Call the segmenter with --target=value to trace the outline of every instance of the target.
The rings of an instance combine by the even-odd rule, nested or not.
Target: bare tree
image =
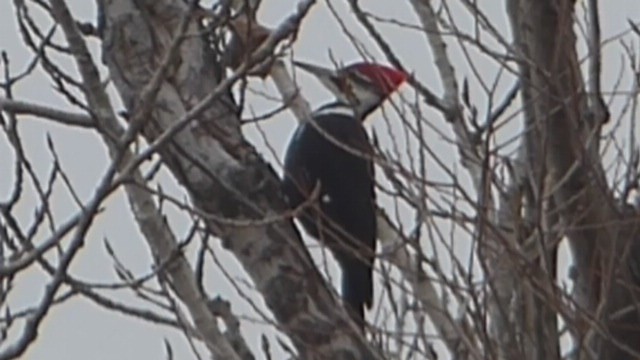
[[[183,332],[198,359],[203,351],[219,359],[250,359],[286,356],[303,359],[561,359],[640,359],[640,316],[636,305],[640,281],[637,192],[639,152],[635,139],[640,66],[636,51],[640,43],[639,20],[629,20],[624,32],[606,40],[601,36],[598,1],[506,0],[504,5],[511,29],[497,27],[485,6],[469,0],[448,1],[408,0],[414,23],[370,11],[367,4],[352,0],[341,1],[352,11],[346,15],[335,9],[336,0],[323,2],[364,60],[386,62],[411,74],[410,59],[401,57],[381,28],[391,25],[424,38],[432,61],[422,61],[436,73],[441,89],[417,75],[409,77],[410,91],[394,99],[374,127],[379,205],[376,305],[363,334],[349,318],[332,286],[324,250],[308,249],[293,220],[300,210],[286,207],[275,169],[243,132],[243,127],[256,126],[288,108],[299,122],[309,121],[311,110],[287,64],[301,28],[317,1],[300,0],[275,29],[261,25],[259,7],[269,7],[270,1],[219,1],[210,6],[187,0],[98,0],[96,25],[77,20],[64,0],[13,2],[19,34],[34,60],[17,74],[10,65],[10,54],[2,52],[2,140],[11,152],[11,184],[0,205],[0,340],[0,359],[20,358],[35,341],[42,323],[53,307],[79,295],[106,309]],[[125,193],[134,219],[153,257],[153,270],[141,276],[128,269],[107,239],[105,247],[120,281],[111,285],[86,282],[69,270],[113,193]],[[52,161],[49,175],[37,174],[18,125],[28,115],[71,127],[81,127],[100,137],[108,151],[109,163],[90,197],[79,196],[51,139],[47,143]],[[240,263],[257,295],[245,295],[254,312],[240,315],[224,293],[213,294],[203,285],[207,264],[218,263],[222,252],[212,243],[218,243]],[[46,74],[63,100],[80,110],[72,111],[22,100],[15,87],[39,70]],[[42,296],[34,306],[10,306],[15,280],[31,268],[39,268],[49,276]],[[254,77],[273,80],[282,106],[275,111],[246,120],[251,111],[246,101]],[[603,81],[603,52],[608,43],[625,59],[614,82]],[[242,326],[259,318],[280,338],[277,344],[263,337],[261,350]],[[168,205],[192,220],[188,234],[182,240],[164,210]],[[57,194],[71,196],[77,211],[62,222],[54,211]],[[162,170],[170,173],[187,199],[167,194],[155,179]],[[147,305],[141,307],[103,294],[105,288],[127,290]],[[36,198],[31,221],[24,221],[17,209],[30,199]],[[101,60],[109,72],[101,77],[100,63],[88,44],[95,39],[101,44]],[[351,29],[354,24],[365,30],[368,47]],[[49,29],[33,11],[43,12],[54,25]],[[221,265],[240,293],[243,285]],[[559,256],[561,246],[567,243],[571,256]],[[74,71],[60,60],[60,56],[72,58]],[[483,62],[490,62],[491,75],[480,70]],[[369,53],[372,44],[380,56]],[[266,306],[255,305],[258,296]]]

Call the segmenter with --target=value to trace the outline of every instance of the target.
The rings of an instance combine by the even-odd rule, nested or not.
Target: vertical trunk
[[[581,358],[624,359],[638,358],[636,352],[640,347],[637,311],[631,300],[635,291],[631,285],[628,266],[629,245],[633,243],[637,232],[635,225],[620,226],[624,217],[619,214],[605,180],[597,152],[599,129],[590,118],[576,50],[576,40],[573,32],[574,0],[507,0],[508,10],[513,30],[516,55],[519,60],[527,133],[525,142],[528,154],[528,166],[538,184],[542,183],[537,198],[552,202],[559,215],[558,221],[570,243],[577,275],[573,297],[577,309],[572,319],[567,319],[579,343]]]

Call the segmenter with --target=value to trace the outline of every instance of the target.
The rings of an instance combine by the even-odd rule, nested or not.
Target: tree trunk
[[[598,153],[601,119],[595,119],[593,107],[601,105],[588,103],[576,50],[576,40],[573,30],[575,13],[573,0],[508,0],[507,5],[513,31],[516,53],[519,63],[527,132],[526,141],[528,167],[533,179],[544,180],[540,195],[544,201],[552,201],[571,247],[576,273],[574,293],[575,313],[569,324],[579,343],[577,358],[620,359],[637,359],[640,355],[640,324],[634,301],[637,289],[627,266],[636,260],[629,256],[630,248],[637,236],[637,215],[624,215],[618,207],[606,181]]]

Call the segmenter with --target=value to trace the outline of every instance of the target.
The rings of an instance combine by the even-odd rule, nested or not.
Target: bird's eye
[[[363,75],[359,72],[354,72],[350,75],[353,77],[353,81],[356,81],[357,83],[369,85],[371,82],[371,80],[367,77]]]

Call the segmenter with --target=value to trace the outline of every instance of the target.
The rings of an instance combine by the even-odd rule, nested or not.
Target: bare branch
[[[30,103],[0,97],[0,111],[4,111],[18,115],[30,115],[51,120],[57,123],[86,128],[94,128],[95,125],[91,117],[83,114],[68,112],[57,109]]]

